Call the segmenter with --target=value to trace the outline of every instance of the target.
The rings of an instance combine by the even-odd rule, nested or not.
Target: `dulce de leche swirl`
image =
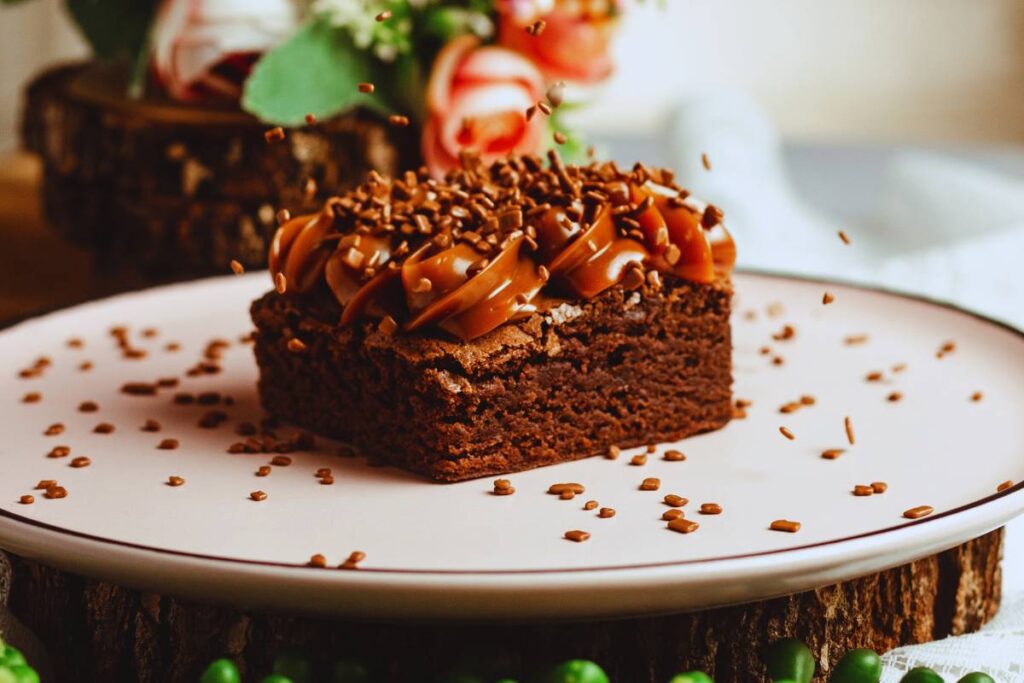
[[[268,252],[271,275],[286,282],[286,295],[301,295],[326,285],[343,308],[342,325],[367,317],[383,319],[382,329],[412,331],[437,327],[464,341],[476,338],[503,324],[535,313],[538,294],[589,299],[618,284],[630,289],[661,287],[661,273],[705,284],[732,269],[736,255],[733,241],[721,222],[720,210],[696,201],[673,183],[671,172],[638,166],[625,173],[611,163],[565,166],[554,152],[547,167],[534,156],[514,157],[487,166],[470,157],[442,183],[411,172],[393,181],[372,173],[366,183],[345,196],[329,199],[320,213],[292,218],[279,227]]]

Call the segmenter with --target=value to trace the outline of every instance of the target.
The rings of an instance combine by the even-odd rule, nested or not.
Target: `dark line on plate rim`
[[[521,575],[555,574],[648,569],[706,564],[732,560],[771,556],[796,551],[818,548],[880,535],[945,518],[985,504],[1024,489],[1024,480],[1009,489],[943,512],[906,523],[853,535],[819,542],[772,550],[707,558],[627,565],[614,565],[598,567],[506,570],[410,569],[360,568],[355,571],[381,574],[442,575]],[[311,568],[303,564],[235,558],[156,547],[104,537],[67,529],[22,516],[0,508],[0,516],[22,523],[56,533],[99,543],[181,557],[255,566],[274,567],[324,571],[320,568]]]
[[[706,564],[733,560],[772,556],[797,551],[818,548],[881,535],[945,518],[981,506],[999,498],[1024,490],[1024,480],[1010,488],[955,508],[906,523],[844,537],[808,544],[773,550],[709,558],[628,565],[576,568],[499,570],[467,570],[359,568],[357,572],[390,575],[533,575],[579,573],[649,569]],[[301,564],[234,558],[155,547],[92,535],[59,527],[23,516],[0,508],[0,516],[33,527],[98,543],[180,557],[252,566],[298,569],[323,572],[321,568],[311,568]],[[813,277],[750,269],[739,269],[736,273],[780,280],[787,280],[824,285],[836,285],[913,301],[952,311],[999,328],[1014,335],[1024,341],[1024,331],[1004,322],[925,295],[906,293],[878,286],[859,284],[839,279],[827,280]],[[157,286],[113,296],[106,299],[174,286],[192,286],[215,277],[196,281]],[[70,306],[56,309],[1,326],[0,331],[14,324],[75,307]],[[101,303],[103,298],[89,303]],[[235,276],[218,276],[230,279]]]

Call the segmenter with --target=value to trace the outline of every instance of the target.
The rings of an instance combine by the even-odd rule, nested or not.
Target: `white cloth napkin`
[[[781,143],[769,119],[753,100],[739,92],[723,92],[681,102],[673,118],[669,137],[678,174],[690,189],[722,208],[740,247],[739,266],[856,281],[937,297],[1024,328],[1024,181],[928,152],[908,151],[895,154],[883,176],[884,193],[870,216],[860,225],[846,225],[807,206],[794,192],[783,164]],[[836,235],[842,228],[854,242],[846,247]],[[706,152],[713,169],[706,172],[700,158]]]
[[[685,185],[722,208],[740,247],[739,266],[864,282],[941,299],[1024,328],[1024,182],[936,154],[913,151],[895,154],[884,173],[882,198],[862,225],[845,225],[806,206],[794,192],[784,167],[781,142],[769,118],[751,98],[739,92],[722,92],[681,102],[672,119],[669,137],[677,170]],[[900,649],[885,654],[883,683],[897,682],[905,672],[917,666],[930,666],[952,682],[971,671],[984,670],[1001,683],[1024,682],[1024,522],[1024,518],[1008,525],[1004,577],[1004,601],[998,617],[978,633]],[[836,235],[841,228],[852,237],[852,246],[844,246]],[[713,170],[703,168],[701,155],[707,153]]]

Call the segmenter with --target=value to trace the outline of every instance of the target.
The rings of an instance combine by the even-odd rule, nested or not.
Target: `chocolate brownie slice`
[[[730,281],[724,273],[707,283],[694,283],[666,273],[662,282],[629,290],[619,284],[590,298],[567,300],[544,298],[537,303],[538,311],[469,342],[448,340],[427,332],[392,334],[370,318],[347,324],[338,323],[342,308],[328,292],[320,290],[299,298],[271,292],[254,302],[251,311],[257,330],[255,352],[260,371],[259,389],[264,407],[273,414],[321,434],[353,444],[365,452],[439,481],[450,482],[516,471],[606,453],[611,445],[626,447],[674,440],[724,426],[731,417]]]

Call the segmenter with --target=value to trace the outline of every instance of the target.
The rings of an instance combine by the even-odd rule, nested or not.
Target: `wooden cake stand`
[[[371,168],[390,175],[420,163],[415,130],[397,129],[362,111],[289,132],[285,141],[269,145],[263,136],[268,127],[231,104],[186,105],[153,93],[137,100],[127,96],[127,71],[111,64],[79,63],[52,69],[35,78],[26,91],[22,128],[23,145],[41,156],[45,170],[41,193],[45,216],[55,229],[74,243],[94,251],[104,267],[120,270],[125,286],[224,273],[233,258],[252,268],[265,266],[266,245],[276,225],[275,212],[282,206],[294,211],[318,207],[325,197],[361,182]],[[306,179],[315,181],[313,196],[308,193]]]
[[[753,402],[727,428],[670,445],[688,456],[682,463],[652,455],[643,467],[601,457],[510,475],[516,495],[494,497],[490,479],[439,486],[359,457],[339,457],[337,445],[322,441],[273,465],[270,476],[254,476],[274,455],[229,455],[239,424],[261,420],[245,305],[269,287],[265,272],[158,288],[72,308],[0,331],[0,354],[14,365],[0,380],[6,410],[0,412],[0,545],[11,558],[9,610],[46,643],[61,680],[194,681],[210,659],[230,655],[251,675],[262,674],[280,648],[300,647],[321,657],[355,657],[378,666],[383,681],[422,680],[467,659],[522,678],[536,667],[575,657],[595,659],[615,681],[663,683],[678,671],[702,668],[724,683],[762,678],[759,649],[781,636],[807,641],[824,672],[850,647],[885,649],[977,630],[999,607],[1002,525],[1024,509],[1024,435],[1016,426],[1024,398],[1024,337],[1018,332],[954,308],[829,282],[835,304],[820,306],[824,283],[739,273],[734,324],[735,394]],[[684,512],[701,527],[685,536],[666,529],[662,497],[671,492],[690,498]],[[545,493],[550,483],[583,482],[586,493],[569,502]],[[177,378],[150,393],[120,390],[125,383]],[[34,487],[43,479],[57,480],[68,496],[52,500]],[[854,497],[854,485],[886,481],[885,493]],[[618,511],[602,519],[582,503],[590,498]],[[367,555],[354,571],[336,568],[356,549]],[[776,519],[800,521],[799,533],[771,531]],[[591,532],[584,544],[562,538],[570,528]],[[639,491],[640,480],[660,477],[660,492]],[[803,396],[815,397],[793,413],[778,408]],[[911,520],[903,512],[926,504],[934,513]],[[331,467],[335,484],[321,485],[313,473]],[[712,500],[723,513],[701,516],[696,508]],[[843,424],[848,415],[856,429],[855,445],[848,443]],[[328,569],[305,566],[313,554],[324,554]],[[845,449],[838,459],[820,457],[830,448]],[[784,424],[797,438],[788,441],[778,433]],[[72,458],[85,456],[89,466],[72,467]],[[201,359],[217,369],[194,372]],[[211,427],[209,410],[225,413]],[[156,447],[170,437],[178,448]],[[796,334],[777,334],[788,323]]]
[[[706,670],[719,682],[748,681],[764,673],[758,655],[762,648],[780,637],[794,636],[806,642],[822,665],[833,664],[850,648],[867,647],[880,652],[902,645],[921,643],[978,630],[999,608],[1002,529],[927,558],[857,579],[794,595],[728,607],[661,616],[561,622],[461,623],[326,619],[218,606],[142,591],[85,577],[16,556],[11,556],[14,589],[9,607],[57,653],[56,666],[61,681],[90,680],[191,681],[211,660],[226,655],[241,663],[243,672],[268,672],[275,651],[296,645],[312,653],[345,653],[379,665],[385,680],[407,680],[408,671],[433,672],[484,655],[505,671],[531,670],[576,656],[599,662],[614,680],[663,682],[681,670]]]

